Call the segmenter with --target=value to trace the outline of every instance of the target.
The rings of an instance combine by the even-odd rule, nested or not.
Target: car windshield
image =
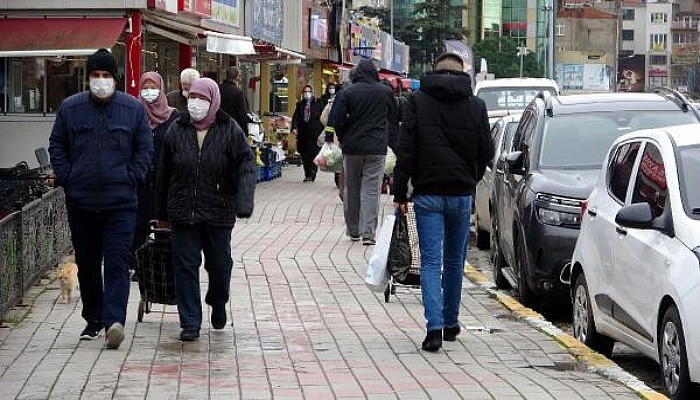
[[[490,88],[481,88],[478,93],[478,97],[482,99],[485,103],[488,111],[511,110],[521,110],[525,108],[540,91],[547,91],[554,95],[557,93],[553,87],[492,87]]]
[[[678,159],[679,165],[678,172],[679,176],[682,202],[687,215],[693,219],[700,220],[700,185],[697,185],[698,180],[700,180],[700,146],[688,146],[678,148]]]
[[[614,140],[623,134],[642,129],[656,128],[665,126],[698,123],[697,119],[693,113],[684,113],[676,110],[660,111],[638,110],[640,111],[622,111],[564,115],[556,116],[548,119],[545,125],[543,138],[540,149],[539,168],[548,168],[595,169],[600,168],[605,155]]]

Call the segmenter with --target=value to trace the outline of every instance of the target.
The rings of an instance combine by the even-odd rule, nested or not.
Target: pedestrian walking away
[[[324,127],[320,120],[321,114],[324,106],[320,100],[314,98],[314,93],[313,89],[309,84],[303,87],[303,97],[296,105],[292,120],[292,133],[296,135],[297,147],[302,159],[305,177],[303,182],[312,182],[316,179],[317,167],[313,161],[320,149],[317,143],[318,137],[324,129]]]
[[[189,94],[189,89],[192,82],[196,79],[200,78],[200,74],[197,70],[190,68],[186,68],[181,71],[180,76],[180,89],[173,90],[167,93],[167,99],[169,106],[173,107],[181,114],[187,114],[187,102]]]
[[[132,249],[137,213],[137,188],[145,179],[153,153],[153,141],[145,107],[137,99],[116,90],[117,65],[113,54],[101,48],[86,60],[86,75],[89,80],[89,91],[78,93],[64,100],[59,108],[50,137],[49,150],[57,184],[65,190],[67,212],[76,262],[83,306],[82,317],[88,322],[80,337],[89,341],[98,337],[102,329],[106,329],[106,347],[117,349],[124,338],[124,327],[130,286],[128,269],[132,262]]]
[[[162,76],[156,72],[150,71],[142,74],[140,97],[142,103],[146,109],[149,123],[152,133],[154,148],[153,157],[144,183],[139,185],[137,193],[138,197],[138,213],[133,244],[133,250],[134,254],[139,247],[145,243],[149,232],[149,222],[155,219],[155,188],[156,168],[159,162],[160,152],[165,134],[172,123],[180,114],[172,107],[168,106]],[[132,277],[134,281],[138,275],[134,273]],[[132,267],[136,265],[134,260]]]
[[[236,218],[249,218],[253,211],[255,183],[253,154],[239,125],[221,109],[219,87],[210,78],[200,78],[193,82],[189,91],[188,114],[183,115],[171,126],[165,139],[158,169],[156,210],[159,226],[172,228],[172,256],[182,341],[193,341],[199,337],[202,323],[202,306],[200,298],[199,273],[203,251],[209,284],[205,301],[211,308],[211,324],[214,329],[223,329],[227,322],[225,306],[229,299],[229,289],[233,263],[231,253],[231,236]]]
[[[422,344],[423,351],[439,351],[444,341],[454,341],[460,332],[459,315],[464,264],[469,233],[471,209],[476,185],[483,175],[488,161],[494,156],[485,102],[472,94],[470,76],[465,73],[462,59],[457,54],[445,53],[438,58],[434,72],[427,74],[421,81],[420,89],[409,97],[405,110],[398,142],[397,161],[394,173],[394,204],[403,214],[407,212],[408,179],[413,183],[413,198],[421,261],[420,280],[427,334]]]
[[[239,87],[240,83],[240,68],[233,66],[227,73],[227,77],[220,86],[221,100],[221,109],[234,119],[239,124],[245,135],[248,135],[247,112],[246,99]]]
[[[384,174],[384,166],[390,131],[390,120],[394,114],[395,103],[392,90],[379,83],[378,69],[370,59],[363,59],[354,69],[352,76],[352,85],[343,89],[342,94],[334,103],[333,113],[335,130],[343,151],[343,162],[345,193],[343,197],[346,233],[354,241],[363,240],[364,245],[374,245],[379,206],[380,188]]]

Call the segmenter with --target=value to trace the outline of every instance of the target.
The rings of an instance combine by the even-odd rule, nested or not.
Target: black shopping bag
[[[391,275],[396,281],[401,282],[405,280],[408,274],[412,264],[412,255],[408,229],[408,223],[406,214],[397,213],[392,235],[389,251],[387,267]]]

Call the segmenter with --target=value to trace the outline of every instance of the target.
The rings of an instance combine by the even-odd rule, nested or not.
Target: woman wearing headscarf
[[[210,78],[199,78],[191,84],[188,99],[188,114],[181,116],[170,128],[163,144],[157,182],[158,195],[157,212],[159,226],[172,228],[172,252],[182,341],[195,341],[199,336],[202,323],[202,307],[200,299],[199,270],[203,251],[209,284],[205,300],[211,307],[211,324],[214,329],[223,329],[227,321],[225,306],[229,299],[229,289],[233,262],[231,256],[231,234],[236,218],[248,218],[252,214],[255,183],[253,155],[242,129],[220,107],[220,95],[218,85]]]
[[[137,223],[133,243],[134,251],[146,241],[149,229],[149,222],[155,218],[155,190],[156,170],[159,160],[163,139],[169,127],[179,114],[174,108],[169,106],[167,100],[161,75],[156,72],[149,71],[144,73],[141,78],[141,85],[140,98],[147,111],[148,121],[153,135],[154,153],[150,167],[144,184],[138,187],[138,208]],[[138,275],[134,274],[134,279]]]
[[[313,88],[309,85],[305,85],[303,89],[303,95],[301,100],[297,103],[292,120],[292,133],[296,135],[297,147],[302,159],[305,175],[304,182],[312,182],[316,179],[317,167],[313,161],[320,149],[317,143],[318,136],[325,129],[320,119],[324,104],[319,99],[315,99]]]

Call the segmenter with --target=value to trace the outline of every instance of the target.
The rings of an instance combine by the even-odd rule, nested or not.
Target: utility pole
[[[528,50],[526,46],[518,46],[517,49],[517,56],[520,57],[520,78],[524,77],[523,76],[523,72],[524,58],[528,53]]]

